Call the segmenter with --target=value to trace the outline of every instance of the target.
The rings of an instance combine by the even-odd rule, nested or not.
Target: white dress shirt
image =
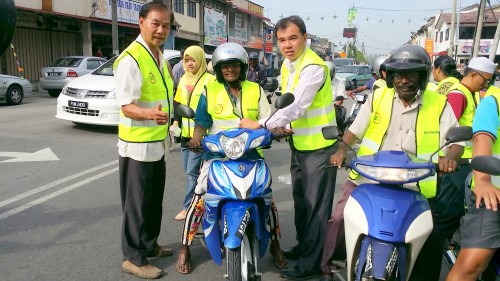
[[[143,77],[138,65],[134,59],[130,56],[126,56],[122,58],[114,71],[115,83],[115,90],[119,106],[131,104],[136,104],[142,93],[141,89]],[[146,143],[131,143],[123,141],[119,139],[118,142],[119,155],[123,157],[127,157],[137,161],[148,162],[152,162],[161,160],[165,153],[165,141]],[[140,34],[135,40],[145,46],[154,59],[155,57]],[[159,66],[161,72],[163,73],[163,61],[156,62]],[[160,50],[158,48],[158,57],[163,60],[163,56]],[[172,99],[173,93],[169,93],[169,98]]]
[[[294,97],[295,99],[293,103],[286,108],[278,110],[269,120],[266,125],[270,129],[278,127],[284,127],[293,121],[297,120],[304,115],[306,110],[310,107],[319,89],[321,88],[325,81],[326,77],[325,69],[321,66],[317,65],[310,65],[300,71],[298,82],[293,92]],[[284,94],[293,91],[291,89],[296,73],[296,68],[301,62],[306,52],[306,48],[300,57],[293,62],[286,58],[283,63],[285,64],[290,71],[287,85],[287,89],[281,89]],[[265,123],[266,119],[259,120],[259,124],[263,125]]]

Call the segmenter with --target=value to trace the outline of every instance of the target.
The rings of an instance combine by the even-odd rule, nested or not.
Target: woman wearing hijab
[[[174,98],[175,102],[191,107],[196,112],[197,107],[200,96],[204,90],[204,86],[209,82],[215,79],[213,75],[207,72],[207,65],[204,50],[198,46],[191,46],[185,50],[183,58],[183,65],[185,72],[179,81],[176,93]],[[202,153],[190,150],[188,145],[189,141],[193,135],[195,125],[192,119],[182,118],[181,147],[183,165],[187,178],[186,188],[183,203],[183,210],[176,215],[175,220],[181,221],[185,219],[187,214],[187,210],[193,197],[195,188],[199,174]],[[174,131],[179,130],[179,123],[176,119],[169,130]]]

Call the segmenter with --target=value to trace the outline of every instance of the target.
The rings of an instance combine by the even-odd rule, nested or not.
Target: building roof
[[[460,15],[460,24],[476,24],[478,14],[477,10],[472,12],[461,12]],[[484,14],[484,23],[487,24],[496,24],[497,22],[495,19],[491,10],[487,10]],[[438,21],[442,21],[446,23],[451,23],[451,19],[452,15],[451,13],[441,13]],[[500,19],[500,12],[495,12],[496,19]]]

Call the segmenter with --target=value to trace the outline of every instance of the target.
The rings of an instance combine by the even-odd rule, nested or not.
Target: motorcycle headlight
[[[220,144],[226,156],[230,159],[237,159],[241,157],[244,153],[245,151],[245,146],[247,142],[249,137],[248,133],[245,132],[235,137],[230,138],[224,135],[221,135],[220,140]]]
[[[259,147],[263,141],[265,136],[263,136],[265,135],[261,136],[253,140],[250,145],[249,148],[252,149]]]
[[[106,94],[105,98],[108,99],[114,99],[116,98],[116,94],[114,90],[113,90],[111,91],[110,91]]]
[[[218,154],[219,150],[219,149],[217,145],[215,144],[210,142],[206,142],[205,145],[211,152],[217,152]]]
[[[414,182],[419,180],[427,176],[431,171],[428,169],[413,169],[397,168],[377,167],[358,164],[356,168],[360,173],[365,174],[370,178],[379,181],[384,182],[401,183]]]

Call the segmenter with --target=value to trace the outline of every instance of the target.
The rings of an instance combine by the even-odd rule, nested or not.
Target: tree
[[[348,48],[348,52],[347,57],[354,58],[359,62],[367,64],[368,62],[368,61],[364,54],[360,51],[358,49],[355,44],[349,43],[348,42],[349,47]],[[346,49],[347,44],[343,49],[346,50]]]

